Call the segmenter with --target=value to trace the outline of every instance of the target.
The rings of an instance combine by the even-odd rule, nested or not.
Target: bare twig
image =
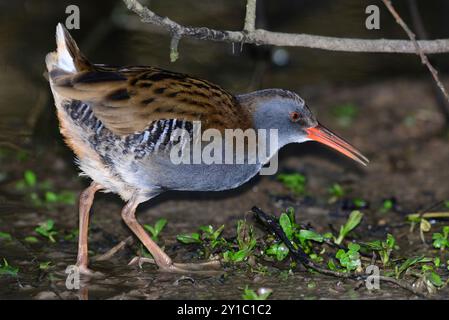
[[[141,4],[138,0],[123,0],[127,7],[138,15],[143,22],[159,26],[173,35],[205,40],[234,43],[244,43],[260,45],[290,46],[314,48],[333,51],[389,53],[416,53],[416,48],[412,41],[406,40],[372,39],[339,38],[304,34],[293,34],[267,31],[262,29],[256,29],[253,31],[225,31],[212,29],[204,27],[197,27],[183,26],[172,20],[167,17],[160,16]],[[437,39],[435,40],[428,40],[418,41],[419,46],[424,53],[429,54],[442,53],[449,52],[449,39]]]
[[[244,30],[248,32],[251,32],[255,30],[256,12],[256,0],[247,0],[246,9],[246,14],[245,19]]]
[[[96,261],[104,261],[109,260],[116,254],[123,249],[128,245],[128,246],[133,244],[134,240],[132,236],[129,236],[129,237],[119,243],[105,253],[94,257],[93,260]]]
[[[434,80],[443,94],[447,101],[449,101],[449,96],[444,86],[438,77],[438,73],[436,69],[432,66],[424,52],[420,44],[416,39],[415,35],[403,20],[395,9],[390,0],[382,0],[385,5],[396,21],[402,28],[406,33],[412,42],[415,48],[415,52],[420,56],[422,64],[426,66],[430,72]]]
[[[428,39],[428,34],[424,25],[423,20],[419,11],[417,0],[409,0],[408,3],[413,26],[416,32],[416,34],[420,40],[424,40]],[[444,117],[446,124],[447,128],[449,125],[449,102],[441,91],[437,83],[433,82],[433,89],[435,92],[436,103],[439,108],[441,113]],[[429,58],[429,61],[435,68],[439,65],[434,63],[436,61]]]

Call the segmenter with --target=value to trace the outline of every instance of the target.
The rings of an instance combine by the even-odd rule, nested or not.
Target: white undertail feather
[[[67,72],[76,72],[76,69],[73,57],[71,56],[70,52],[67,47],[67,43],[63,25],[59,22],[56,28],[56,36],[57,50],[48,54],[46,57],[46,63],[48,72],[54,69],[54,68],[58,68],[63,70]]]

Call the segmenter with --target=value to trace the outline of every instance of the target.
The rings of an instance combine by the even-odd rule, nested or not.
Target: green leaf
[[[249,289],[247,285],[245,288],[242,296],[243,300],[265,300],[272,294],[272,290],[270,289],[261,289],[258,291],[262,291],[260,294],[256,293],[253,289]]]
[[[353,203],[355,207],[361,209],[359,208],[363,208],[366,207],[367,203],[364,199],[358,198],[356,198],[352,200]]]
[[[385,213],[386,212],[391,211],[389,210],[393,209],[394,204],[393,200],[389,199],[385,200],[384,199],[382,206],[381,211]]]
[[[29,237],[25,237],[24,240],[25,242],[32,243],[36,243],[40,241],[35,237],[33,236],[27,236]]]
[[[74,192],[68,191],[63,191],[57,195],[58,199],[57,201],[60,203],[68,205],[74,205],[76,202],[76,196]]]
[[[158,241],[158,237],[161,232],[167,223],[167,220],[165,219],[160,219],[155,223],[154,227],[148,224],[144,224],[143,226],[147,231],[151,233],[151,236],[154,241]]]
[[[12,240],[12,236],[8,233],[4,232],[0,232],[0,239]]]
[[[439,257],[435,257],[433,261],[434,264],[436,268],[439,268],[441,265],[441,261]]]
[[[363,215],[360,211],[356,210],[352,211],[347,221],[340,229],[339,235],[335,242],[337,244],[341,244],[343,240],[347,235],[348,233],[358,226],[362,219]]]
[[[329,188],[328,192],[329,190],[330,195],[336,198],[340,198],[344,196],[345,194],[345,192],[343,188],[340,184],[336,183],[335,183]]]
[[[289,240],[292,240],[293,228],[289,217],[286,213],[282,213],[279,219],[279,223],[283,230]]]
[[[57,197],[56,193],[49,191],[48,190],[45,194],[45,201],[48,202],[53,203],[58,202],[58,195]]]
[[[310,240],[318,242],[322,242],[324,241],[324,237],[321,235],[315,232],[310,230],[305,230],[303,229],[299,231],[298,237],[301,241],[301,239],[306,240]]]
[[[339,261],[341,266],[346,268],[347,271],[352,271],[357,269],[361,267],[361,263],[359,251],[361,246],[355,243],[350,243],[348,246],[348,251],[342,250],[344,249],[339,249],[336,254],[336,257]]]
[[[24,180],[28,187],[32,187],[36,186],[37,179],[36,175],[33,171],[29,170],[26,170],[24,173]]]
[[[279,174],[277,177],[278,180],[282,182],[284,186],[288,188],[291,191],[296,194],[304,194],[305,190],[306,178],[305,176],[298,173],[295,173],[291,174]]]
[[[447,226],[446,226],[442,228],[443,233],[434,233],[432,236],[433,243],[433,247],[439,249],[444,250],[449,247],[449,227]]]
[[[230,250],[224,252],[223,257],[225,261],[230,262],[230,261],[235,262],[239,262],[244,261],[247,257],[249,253],[249,251],[245,249],[243,250],[241,250],[234,252]]]
[[[350,103],[345,103],[347,104],[338,105],[333,108],[332,111],[333,114],[337,119],[338,124],[343,127],[349,127],[357,116],[358,114],[358,110],[356,106],[354,104]]]
[[[50,268],[50,266],[51,262],[49,261],[45,262],[41,262],[39,265],[39,269],[44,270],[46,270]]]
[[[393,235],[389,234],[387,234],[386,244],[388,248],[393,249],[395,247],[396,243],[396,241]]]
[[[4,265],[0,264],[0,275],[4,275],[16,277],[19,271],[19,268],[15,268],[9,265],[6,259],[4,257],[3,260],[3,264]]]
[[[56,240],[54,238],[54,237],[57,233],[54,229],[54,221],[51,219],[46,220],[48,221],[39,224],[39,226],[34,230],[39,234],[47,238],[52,242],[56,242]]]
[[[398,269],[396,273],[397,278],[398,277],[405,271],[416,264],[421,263],[431,262],[432,260],[428,258],[421,256],[417,256],[419,257],[408,258]]]
[[[436,272],[432,271],[426,274],[426,276],[428,279],[434,286],[439,287],[443,286],[443,282],[441,278]]]
[[[165,219],[160,219],[156,222],[155,227],[156,234],[160,234],[160,233],[166,225],[167,224],[167,220]]]
[[[181,234],[176,237],[179,242],[186,244],[201,243],[200,234],[196,233],[193,233],[189,234]]]
[[[274,256],[275,256],[278,261],[282,261],[283,260],[287,257],[289,253],[289,249],[286,247],[284,243],[276,243],[272,245],[266,250],[267,255]]]

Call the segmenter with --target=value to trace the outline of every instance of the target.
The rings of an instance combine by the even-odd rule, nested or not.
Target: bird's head
[[[300,96],[293,92],[281,89],[267,89],[239,96],[238,98],[241,104],[246,106],[253,115],[253,121],[255,129],[278,129],[278,142],[279,148],[290,143],[300,143],[308,141],[316,141],[326,145],[334,149],[360,163],[365,165],[370,161],[365,157],[356,148],[319,123],[304,101]]]

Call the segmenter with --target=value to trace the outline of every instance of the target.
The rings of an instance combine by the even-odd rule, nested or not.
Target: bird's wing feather
[[[202,129],[213,128],[221,130],[228,128],[238,128],[245,129],[251,126],[248,110],[244,109],[233,96],[218,86],[207,81],[181,74],[150,67],[136,67],[120,68],[97,65],[92,65],[92,67],[75,73],[68,73],[56,68],[49,73],[53,88],[57,93],[66,98],[79,100],[87,103],[91,106],[96,117],[101,120],[106,127],[116,134],[124,135],[142,131],[155,121],[163,119],[176,119],[184,121],[201,121]]]

